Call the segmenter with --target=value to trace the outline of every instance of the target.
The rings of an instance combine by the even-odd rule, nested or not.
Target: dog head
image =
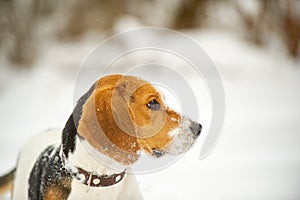
[[[159,157],[168,154],[176,155],[184,152],[188,150],[200,134],[202,126],[186,117],[181,115],[169,108],[164,102],[164,98],[154,86],[147,82],[136,77],[130,76],[110,75],[102,78],[95,84],[93,90],[86,100],[82,108],[82,114],[77,127],[79,135],[90,144],[93,148],[110,157],[122,164],[132,164],[138,159],[141,151],[146,152],[156,157]]]

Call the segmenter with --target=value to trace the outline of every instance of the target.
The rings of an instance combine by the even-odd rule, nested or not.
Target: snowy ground
[[[299,63],[290,60],[285,53],[257,47],[249,44],[230,33],[215,31],[196,31],[185,32],[202,46],[215,63],[222,77],[225,89],[226,99],[226,119],[222,137],[213,152],[205,160],[198,160],[200,149],[199,143],[180,160],[168,168],[155,173],[141,175],[137,176],[143,194],[146,199],[235,199],[292,200],[300,198],[300,127],[299,123],[300,115],[300,72]],[[3,68],[0,77],[0,119],[1,123],[0,132],[0,175],[14,167],[20,147],[33,135],[49,128],[57,127],[61,128],[72,110],[73,98],[73,91],[76,78],[76,74],[81,62],[101,39],[95,40],[88,38],[75,44],[65,44],[51,43],[43,51],[34,69],[26,71],[14,71]],[[0,60],[2,66],[6,64]]]

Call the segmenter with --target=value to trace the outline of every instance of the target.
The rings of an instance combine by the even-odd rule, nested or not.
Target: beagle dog
[[[178,155],[188,150],[200,134],[202,126],[186,117],[181,115],[167,107],[162,96],[155,87],[148,82],[134,76],[108,75],[98,80],[79,100],[61,133],[57,131],[48,131],[34,138],[25,145],[19,156],[17,168],[0,179],[0,192],[11,191],[13,199],[47,200],[74,199],[142,199],[142,195],[138,188],[137,181],[132,173],[127,173],[128,168],[139,160],[142,154],[148,154],[155,159],[165,155]]]

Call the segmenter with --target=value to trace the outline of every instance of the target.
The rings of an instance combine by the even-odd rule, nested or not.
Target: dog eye
[[[151,109],[152,110],[160,110],[161,107],[159,103],[156,99],[151,100],[148,104],[147,102],[147,107]]]

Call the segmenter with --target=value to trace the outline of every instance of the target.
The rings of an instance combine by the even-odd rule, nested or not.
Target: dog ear
[[[116,123],[122,131],[129,132],[133,135],[136,131],[135,128],[135,124],[133,120],[132,119],[133,114],[132,113],[132,109],[129,104],[131,99],[130,96],[130,89],[128,83],[123,82],[117,85],[112,92],[111,101],[111,108],[114,115],[114,119]]]
[[[127,94],[128,90],[127,92],[128,88],[128,84],[125,82],[121,82],[123,83],[119,83],[115,88],[115,89],[118,93],[120,95],[126,98]]]

